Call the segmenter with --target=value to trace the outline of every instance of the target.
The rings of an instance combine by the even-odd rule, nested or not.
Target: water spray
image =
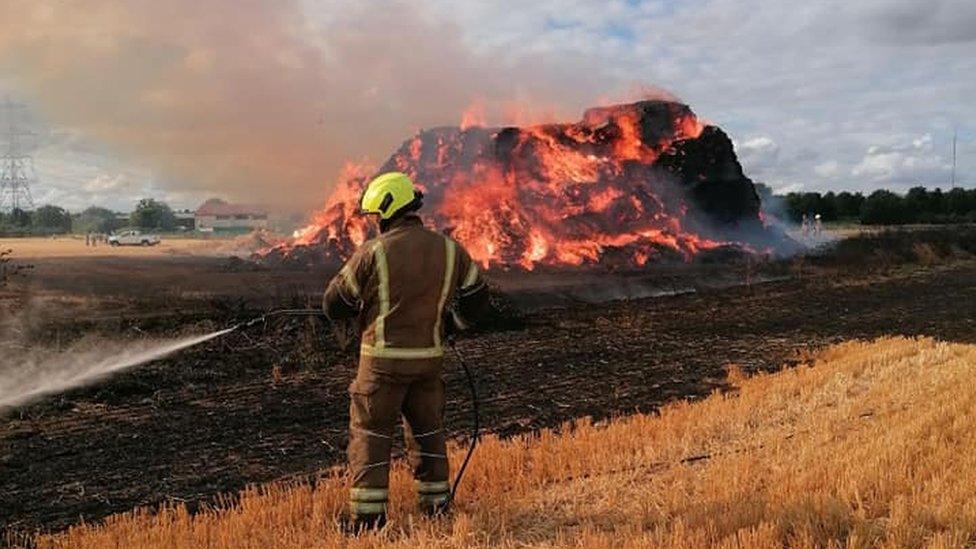
[[[20,358],[7,356],[8,362],[0,363],[0,408],[21,406],[42,396],[84,386],[144,363],[151,362],[231,333],[260,323],[271,317],[286,316],[308,316],[323,315],[322,311],[317,309],[280,309],[208,334],[164,341],[135,341],[122,345],[109,342],[95,346],[80,344],[58,353],[27,355]]]
[[[230,333],[239,327],[235,326],[203,335],[160,343],[134,342],[120,348],[102,346],[86,349],[76,347],[50,357],[42,357],[0,369],[0,408],[20,406],[45,395],[83,386],[143,363],[150,362]]]

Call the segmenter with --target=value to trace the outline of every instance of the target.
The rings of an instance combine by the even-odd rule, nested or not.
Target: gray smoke
[[[33,103],[54,124],[69,127],[152,169],[160,185],[176,191],[207,191],[242,199],[286,206],[308,206],[323,202],[342,164],[347,160],[378,159],[418,128],[457,123],[466,107],[476,100],[484,102],[490,119],[499,115],[540,112],[571,119],[599,93],[616,87],[595,59],[563,60],[548,54],[513,55],[506,61],[477,53],[464,42],[457,27],[413,3],[372,0],[320,4],[289,0],[5,0],[0,3],[0,70],[5,84]]]

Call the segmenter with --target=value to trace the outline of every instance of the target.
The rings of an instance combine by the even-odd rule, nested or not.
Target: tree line
[[[869,225],[932,224],[967,223],[976,222],[976,189],[953,188],[946,192],[939,188],[932,190],[921,187],[913,187],[905,195],[882,189],[866,195],[860,192],[794,192],[778,196],[765,184],[756,185],[766,211],[783,216],[791,221],[799,223],[806,214],[810,219],[819,214],[824,222],[846,221]]]
[[[32,211],[15,209],[7,213],[0,213],[0,235],[15,236],[46,236],[73,233],[81,234],[90,233],[99,233],[108,234],[123,228],[136,228],[149,231],[174,231],[178,225],[175,213],[166,203],[152,199],[141,199],[131,213],[126,216],[105,208],[93,206],[74,214],[59,206],[49,205],[42,206]]]
[[[938,224],[976,222],[976,189],[954,188],[945,192],[938,188],[931,191],[923,187],[913,187],[904,195],[887,190],[877,190],[865,196],[862,192],[794,192],[783,195],[775,194],[769,186],[757,182],[756,187],[766,211],[798,223],[805,214],[811,218],[819,213],[823,222],[846,221],[869,225]],[[133,211],[127,216],[105,208],[92,206],[79,213],[72,214],[60,206],[48,205],[29,211],[15,209],[8,213],[0,213],[0,235],[33,235],[42,236],[72,233],[109,233],[128,227],[151,231],[173,232],[178,225],[176,216],[170,206],[161,201],[148,198],[140,200]]]

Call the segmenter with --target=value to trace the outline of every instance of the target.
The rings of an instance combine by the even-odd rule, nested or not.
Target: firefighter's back
[[[442,340],[442,318],[445,305],[451,298],[458,281],[458,247],[454,240],[425,228],[418,217],[408,216],[399,221],[392,229],[377,237],[373,244],[373,265],[371,281],[376,287],[376,302],[369,304],[372,320],[364,335],[363,351],[366,355],[384,358],[435,358],[443,355]]]

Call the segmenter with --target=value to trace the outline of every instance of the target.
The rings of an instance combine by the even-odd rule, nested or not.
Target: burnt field
[[[491,279],[522,312],[520,318],[506,318],[491,329],[462,338],[457,345],[478,376],[483,420],[488,430],[505,435],[554,426],[584,415],[602,418],[652,410],[674,399],[698,398],[724,386],[726,366],[736,364],[748,371],[772,370],[802,359],[808,351],[833,342],[892,334],[925,335],[956,342],[976,342],[976,230],[969,226],[939,230],[865,236],[844,241],[821,255],[771,263],[738,262],[662,267],[644,273],[495,275]],[[280,318],[133,369],[88,387],[53,396],[17,409],[0,411],[0,530],[54,530],[139,506],[179,500],[195,505],[247,485],[290,476],[308,476],[342,461],[347,417],[346,388],[355,370],[355,354],[339,350],[325,326],[312,319]],[[34,268],[4,292],[8,312],[23,307],[25,344],[57,346],[82,336],[110,339],[200,334],[276,308],[312,305],[329,272],[263,269],[221,258],[138,258],[34,259]],[[468,393],[451,357],[447,369],[449,389],[448,422],[455,436],[463,439],[470,426]],[[612,296],[632,299],[599,302]]]

